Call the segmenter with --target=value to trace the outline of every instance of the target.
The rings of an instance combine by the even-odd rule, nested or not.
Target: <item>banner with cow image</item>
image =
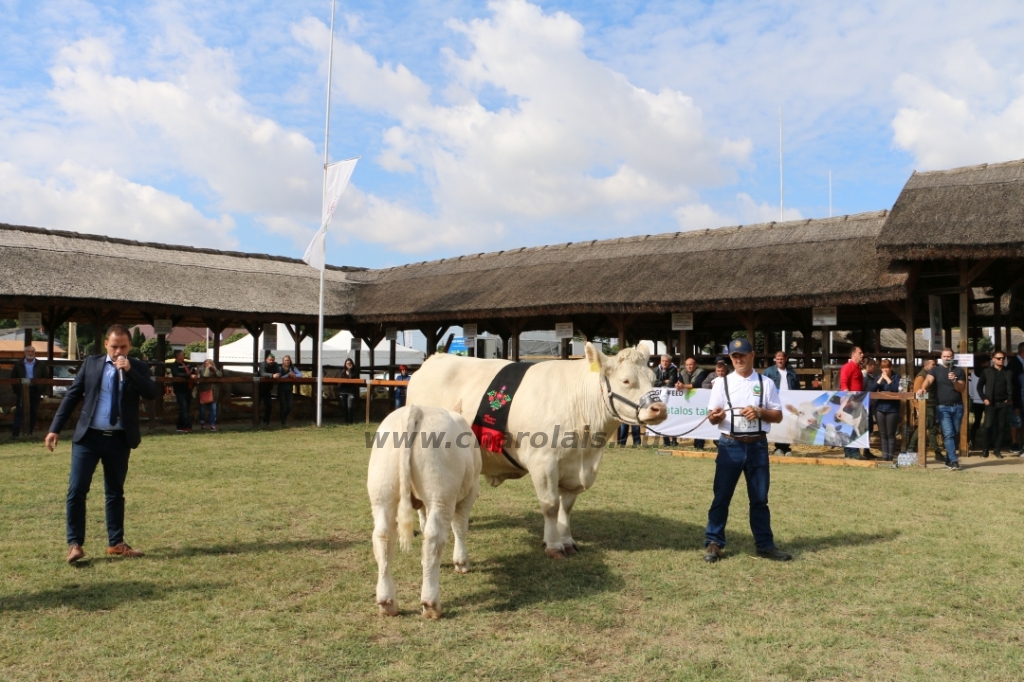
[[[772,425],[769,440],[774,443],[786,443],[822,446],[868,448],[868,420],[869,398],[867,393],[838,391],[798,390],[782,390],[779,397],[783,406],[783,422]],[[660,392],[668,412],[667,420],[653,428],[660,434],[698,439],[713,440],[719,437],[718,427],[706,422],[707,406],[711,391],[707,389],[672,390],[665,389]]]

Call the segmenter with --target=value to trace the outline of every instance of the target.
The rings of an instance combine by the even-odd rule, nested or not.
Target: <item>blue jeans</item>
[[[105,487],[105,511],[109,547],[124,542],[124,484],[127,474],[130,450],[122,431],[106,437],[100,432],[90,429],[80,442],[72,444],[69,486],[66,501],[66,528],[68,544],[84,545],[86,526],[86,500],[97,464],[102,461]]]
[[[956,453],[964,411],[963,403],[954,405],[937,405],[937,417],[939,421],[945,445],[947,461],[953,463],[958,461]]]
[[[750,509],[750,526],[757,550],[766,551],[776,548],[771,528],[768,496],[770,481],[767,438],[751,443],[740,442],[723,435],[718,442],[718,452],[713,490],[714,498],[708,514],[708,524],[706,530],[705,547],[713,542],[723,549],[726,545],[725,529],[728,519],[730,504],[741,474],[745,476]]]
[[[631,425],[623,423],[619,426],[617,442],[620,447],[624,447],[627,443],[627,439],[631,431],[632,433],[633,446],[638,446],[641,444],[640,425]]]
[[[200,422],[212,426],[216,424],[218,413],[218,406],[216,402],[206,404],[200,404],[199,409],[199,418]]]
[[[190,409],[191,399],[191,393],[186,391],[176,391],[175,396],[179,412],[177,424],[177,430],[191,429]]]

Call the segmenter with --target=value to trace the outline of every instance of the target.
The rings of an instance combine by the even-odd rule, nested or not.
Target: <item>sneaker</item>
[[[960,464],[958,460],[953,462],[946,462],[945,467],[948,469],[956,471],[961,469]]]
[[[876,460],[877,458],[876,456],[869,451],[863,454],[863,459],[866,460]]]
[[[134,558],[143,557],[144,553],[138,550],[133,549],[125,543],[121,542],[114,546],[108,547],[107,552],[108,555]]]
[[[1024,449],[1019,445],[1015,444],[1010,447],[1010,452],[1014,454],[1024,454]]]
[[[177,430],[176,428],[176,433],[187,433],[187,431],[185,429],[179,428]]]
[[[999,452],[995,452],[994,454],[995,458],[1002,459],[1005,457]]]
[[[710,563],[716,563],[722,556],[722,550],[716,543],[712,542],[705,548],[704,561]]]
[[[935,453],[935,458],[937,462],[942,463],[946,461],[946,459],[944,455],[940,453]]]
[[[981,453],[980,457],[984,458],[988,458],[990,453],[986,450]],[[1002,456],[998,454],[996,456],[1001,458]]]
[[[210,431],[212,432],[216,432],[217,430],[216,426],[215,425],[211,425],[210,427]]]
[[[775,561],[788,561],[792,560],[792,555],[776,548],[769,550],[757,550],[756,555],[759,557]]]

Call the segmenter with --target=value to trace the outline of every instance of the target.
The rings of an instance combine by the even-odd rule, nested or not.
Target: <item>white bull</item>
[[[398,610],[391,565],[396,536],[403,551],[411,548],[416,516],[414,509],[420,509],[423,533],[421,606],[424,617],[437,619],[441,616],[439,570],[450,524],[455,537],[453,560],[455,570],[460,573],[469,572],[465,541],[471,508],[478,494],[481,463],[479,449],[469,426],[461,415],[442,409],[427,407],[404,407],[390,414],[378,428],[369,463],[367,486],[374,518],[373,547],[378,566],[377,603],[381,615],[397,615]]]
[[[510,406],[505,450],[523,469],[516,468],[504,455],[483,450],[483,472],[491,486],[530,473],[543,515],[545,551],[553,559],[575,554],[578,548],[570,532],[570,515],[577,496],[594,484],[606,443],[613,438],[620,422],[655,424],[665,421],[667,411],[662,403],[645,400],[653,385],[654,376],[647,364],[649,353],[643,349],[626,349],[610,358],[587,342],[585,360],[539,362],[525,374]],[[471,423],[491,380],[510,361],[476,359],[444,354],[432,355],[412,378],[408,390],[408,404],[434,406],[457,410]]]

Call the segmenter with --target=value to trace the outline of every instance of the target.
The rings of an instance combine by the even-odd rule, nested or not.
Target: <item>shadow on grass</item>
[[[814,552],[837,547],[847,547],[860,546],[893,541],[902,534],[897,530],[887,530],[879,533],[837,533],[833,535],[814,537],[800,536],[787,540],[780,540],[780,545],[784,549],[793,553]]]
[[[327,551],[340,551],[349,547],[352,543],[346,540],[317,539],[274,542],[263,542],[259,541],[217,544],[206,546],[188,546],[172,549],[147,552],[151,557],[174,559],[179,558],[203,556],[214,556],[244,554],[260,554],[308,550]]]
[[[597,594],[622,591],[626,582],[610,568],[606,560],[608,551],[642,551],[664,549],[697,549],[703,544],[703,526],[632,511],[581,510],[573,513],[573,535],[579,544],[580,553],[565,560],[550,560],[543,551],[543,517],[538,513],[526,513],[518,515],[477,517],[472,522],[470,534],[480,531],[518,529],[526,531],[527,548],[520,552],[496,556],[474,565],[474,570],[487,574],[491,587],[488,591],[452,599],[452,605],[487,604],[487,608],[496,611],[513,611],[536,604],[580,600]]]
[[[96,611],[111,610],[130,602],[159,600],[173,593],[180,592],[207,592],[214,589],[228,588],[228,584],[200,583],[190,583],[182,585],[170,586],[138,581],[119,581],[86,585],[66,585],[60,588],[0,597],[0,612],[30,611],[68,607],[84,611]]]

